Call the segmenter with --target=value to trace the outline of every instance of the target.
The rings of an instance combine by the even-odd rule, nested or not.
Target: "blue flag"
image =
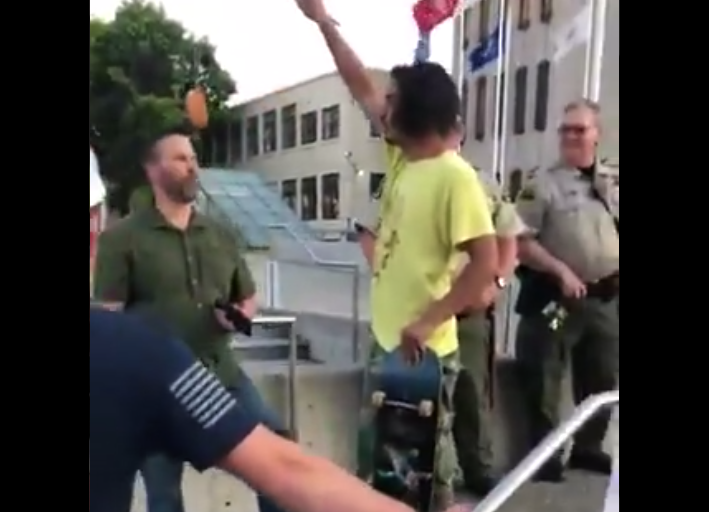
[[[484,68],[488,65],[496,61],[503,56],[500,54],[505,52],[503,46],[505,43],[505,31],[501,24],[488,36],[473,49],[470,54],[468,59],[470,67],[470,72],[474,73]]]

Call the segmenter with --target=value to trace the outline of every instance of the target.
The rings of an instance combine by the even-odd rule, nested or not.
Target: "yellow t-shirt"
[[[450,291],[453,278],[450,269],[459,253],[456,247],[467,241],[494,234],[489,202],[477,175],[466,161],[453,151],[444,154],[437,158],[416,162],[409,162],[397,156],[396,150],[389,148],[390,168],[381,201],[380,220],[376,249],[372,293],[373,329],[377,341],[384,350],[391,351],[400,344],[402,330],[416,320],[432,302],[438,300]],[[441,357],[446,357],[457,351],[459,347],[455,318],[439,327],[428,344]]]

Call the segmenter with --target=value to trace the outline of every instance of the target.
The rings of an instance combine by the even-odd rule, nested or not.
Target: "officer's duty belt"
[[[586,285],[588,298],[598,299],[605,302],[610,302],[620,295],[620,271],[601,279],[593,283],[589,283]]]

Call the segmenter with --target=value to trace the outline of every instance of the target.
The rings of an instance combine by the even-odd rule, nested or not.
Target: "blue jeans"
[[[185,512],[183,496],[181,487],[183,475],[183,463],[164,456],[153,456],[145,462],[141,471],[145,486],[147,496],[148,512]],[[264,401],[250,378],[243,372],[231,391],[238,400],[243,409],[260,419],[261,424],[273,431],[287,438],[288,433],[281,420],[275,413]],[[258,502],[260,512],[285,512],[268,499],[259,495]]]

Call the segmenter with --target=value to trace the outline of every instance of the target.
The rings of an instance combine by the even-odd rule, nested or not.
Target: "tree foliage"
[[[217,129],[227,115],[226,102],[235,91],[234,81],[219,65],[215,58],[215,49],[207,40],[194,37],[179,23],[168,18],[162,8],[140,0],[133,0],[124,3],[119,7],[112,22],[90,18],[90,87],[89,91],[90,141],[99,154],[104,175],[112,186],[112,204],[125,212],[131,192],[143,183],[143,175],[139,166],[140,152],[148,140],[164,130],[185,125],[183,106],[184,95],[200,76],[209,92],[210,116],[214,121],[212,125]]]

